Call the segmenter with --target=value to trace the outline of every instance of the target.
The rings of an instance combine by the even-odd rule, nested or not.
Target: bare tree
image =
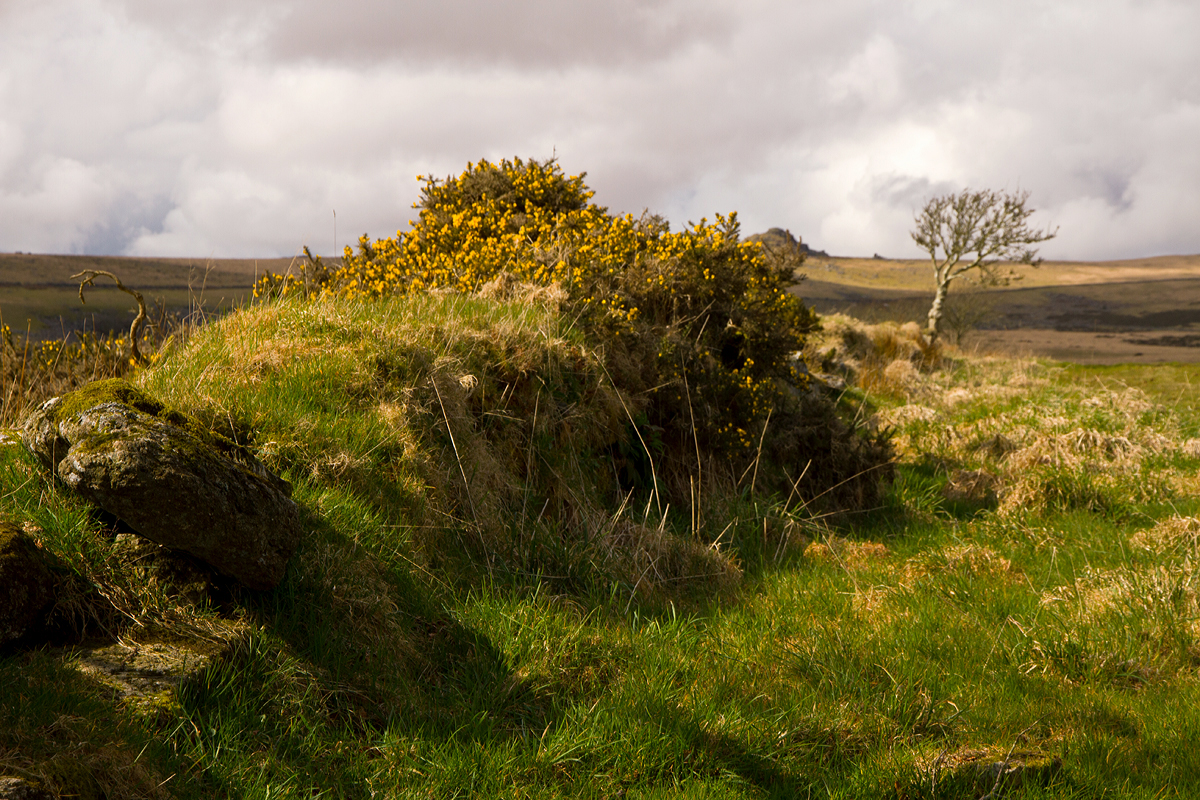
[[[985,190],[976,192],[965,190],[961,193],[931,198],[915,218],[916,228],[911,235],[915,242],[929,253],[934,268],[936,287],[934,300],[929,312],[926,336],[931,343],[937,339],[945,301],[951,282],[959,276],[972,271],[981,285],[1006,285],[1013,275],[1012,265],[1021,263],[1036,266],[1042,262],[1031,245],[1052,239],[1058,231],[1032,229],[1026,222],[1035,210],[1026,206],[1029,192],[1008,193]]]

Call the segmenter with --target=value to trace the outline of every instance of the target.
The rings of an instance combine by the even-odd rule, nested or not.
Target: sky
[[[555,158],[567,174],[586,173],[597,202],[618,213],[659,212],[676,228],[737,210],[744,234],[781,226],[831,254],[916,258],[922,255],[910,237],[914,215],[929,197],[970,188],[1029,192],[1033,225],[1059,229],[1040,251],[1047,258],[1090,260],[1200,253],[1200,3],[1190,0],[433,0],[0,0],[0,251],[202,257],[290,257],[305,245],[327,255],[367,233],[379,238],[407,228],[423,175],[454,176],[479,158]]]

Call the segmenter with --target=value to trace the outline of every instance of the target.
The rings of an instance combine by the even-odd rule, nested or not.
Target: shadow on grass
[[[228,792],[236,794],[283,786],[329,791],[340,797],[366,797],[370,793],[360,777],[381,754],[380,743],[389,736],[413,737],[439,744],[466,740],[490,744],[546,730],[560,715],[554,693],[515,674],[498,648],[484,635],[459,621],[434,592],[407,570],[386,565],[314,513],[303,512],[306,540],[295,555],[284,582],[272,592],[243,592],[239,602],[258,629],[229,661],[216,665],[179,693],[186,723],[173,736]]]
[[[755,788],[754,796],[779,799],[805,797],[813,790],[824,791],[829,779],[843,769],[854,769],[864,750],[860,743],[833,729],[817,726],[789,731],[786,737],[771,742],[769,746],[757,746],[741,737],[715,731],[673,704],[656,703],[645,710],[663,729],[673,732],[675,740],[687,748],[680,753],[679,771],[702,775],[732,773]]]
[[[210,797],[215,785],[186,758],[175,752],[145,720],[129,714],[111,688],[65,663],[59,650],[39,649],[0,657],[0,685],[4,685],[4,702],[0,704],[0,775],[20,777],[34,786],[41,785],[59,797],[86,797],[163,798],[162,786],[170,781],[173,797]]]

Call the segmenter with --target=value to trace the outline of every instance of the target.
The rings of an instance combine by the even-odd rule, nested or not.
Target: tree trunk
[[[932,345],[936,340],[940,332],[938,327],[943,313],[943,308],[946,297],[948,293],[949,280],[938,284],[932,305],[928,313],[926,335],[928,342]]]

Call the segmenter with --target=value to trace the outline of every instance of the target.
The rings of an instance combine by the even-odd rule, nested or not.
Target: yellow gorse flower
[[[747,447],[778,394],[774,379],[801,380],[788,365],[787,355],[799,349],[816,319],[788,289],[795,276],[768,263],[761,245],[740,241],[736,212],[698,221],[676,232],[657,215],[617,215],[594,203],[583,174],[567,176],[555,162],[517,159],[469,164],[459,176],[440,179],[418,175],[423,187],[410,228],[387,238],[360,237],[356,248],[344,247],[341,266],[327,269],[311,254],[304,275],[266,275],[255,287],[255,297],[277,297],[303,291],[307,296],[377,297],[435,290],[473,292],[504,274],[521,283],[562,287],[573,317],[616,344],[656,355],[657,390],[666,405],[684,406],[684,374],[703,373],[703,389],[736,424],[707,426],[707,437],[735,451]]]

